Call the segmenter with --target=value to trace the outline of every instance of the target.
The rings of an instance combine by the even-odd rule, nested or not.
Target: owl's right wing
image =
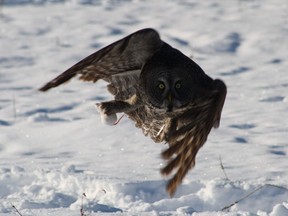
[[[208,135],[213,127],[215,128],[219,127],[222,109],[225,101],[227,90],[225,83],[217,79],[213,81],[210,89],[201,89],[201,96],[191,103],[191,107],[186,110],[183,114],[173,119],[171,123],[171,126],[167,132],[166,136],[166,140],[169,145],[169,148],[162,152],[162,157],[167,160],[166,166],[162,168],[161,173],[164,175],[169,175],[174,173],[174,176],[168,181],[167,190],[171,196],[175,193],[177,186],[181,183],[187,172],[195,166],[195,161],[197,153],[207,140]]]
[[[129,92],[129,85],[138,85],[139,77],[141,69],[147,60],[156,52],[160,49],[163,44],[157,32],[152,29],[142,29],[122,39],[111,44],[88,56],[49,82],[39,89],[41,91],[46,91],[64,83],[76,75],[80,75],[80,79],[84,81],[90,81],[95,82],[100,79],[103,79],[111,84],[108,89],[115,97],[117,100],[117,93],[119,97],[124,97],[119,94],[123,88],[128,90],[126,94],[130,94]]]

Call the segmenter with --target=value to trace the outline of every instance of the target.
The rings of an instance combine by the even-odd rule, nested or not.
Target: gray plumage
[[[96,82],[99,78],[108,82],[107,89],[114,96],[114,100],[97,104],[101,112],[108,116],[123,112],[134,121],[136,126],[142,129],[143,133],[149,136],[156,142],[166,142],[169,146],[161,155],[167,162],[166,166],[160,171],[164,175],[170,175],[174,174],[167,184],[167,190],[171,197],[189,170],[195,166],[196,154],[206,141],[211,129],[219,126],[222,109],[226,95],[226,85],[219,79],[214,80],[207,76],[199,66],[192,60],[160,39],[159,35],[154,29],[142,29],[92,54],[70,68],[42,87],[39,91],[44,91],[57,86],[67,81],[76,75],[80,75],[80,80]]]

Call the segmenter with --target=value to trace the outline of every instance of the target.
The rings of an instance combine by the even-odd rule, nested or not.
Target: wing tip
[[[49,82],[45,84],[45,85],[38,89],[39,91],[44,92],[52,88],[56,87],[64,82],[58,83],[54,81],[56,80],[53,80]]]
[[[62,84],[67,82],[68,81],[77,74],[77,71],[73,70],[71,70],[73,67],[60,74],[60,75],[49,82],[45,84],[45,85],[38,89],[40,91],[44,92],[50,89],[58,86]]]
[[[44,92],[50,89],[58,86],[63,83],[67,81],[68,80],[60,80],[56,78],[51,81],[45,84],[45,85],[38,89],[39,91]]]
[[[46,84],[37,90],[43,92],[44,92],[50,89],[51,88],[53,88],[48,85],[50,83],[48,83]]]

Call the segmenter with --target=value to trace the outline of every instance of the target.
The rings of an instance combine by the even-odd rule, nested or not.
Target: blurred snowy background
[[[80,215],[81,206],[86,215],[191,215],[195,216],[232,215],[288,216],[288,95],[288,0],[209,0],[203,1],[189,0],[49,0],[0,0],[0,215],[17,215],[14,205],[22,215],[54,215],[63,216]],[[162,39],[192,58],[212,77],[224,80],[228,88],[228,93],[222,116],[221,128],[212,131],[207,142],[198,155],[196,166],[188,175],[173,198],[169,198],[165,191],[166,180],[158,173],[163,164],[159,154],[165,146],[149,139],[125,117],[116,127],[102,125],[94,104],[112,97],[106,92],[106,85],[103,81],[95,84],[81,82],[77,80],[46,93],[37,92],[38,88],[86,56],[111,43],[135,31],[147,27],[156,28]],[[254,191],[252,195],[223,211],[220,210]],[[228,179],[221,168],[220,157]]]

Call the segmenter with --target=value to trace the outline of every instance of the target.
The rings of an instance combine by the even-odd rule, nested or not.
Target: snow
[[[23,215],[48,215],[69,216],[80,215],[80,208],[87,215],[181,215],[205,216],[240,215],[288,216],[288,138],[288,106],[287,102],[288,82],[287,70],[288,66],[288,2],[284,0],[221,1],[171,0],[148,1],[126,0],[7,0],[0,2],[0,193],[0,215],[17,215],[16,209]],[[192,58],[212,77],[223,79],[229,88],[222,116],[220,128],[212,131],[207,142],[198,154],[196,167],[190,171],[174,197],[169,198],[165,190],[166,180],[158,173],[163,164],[159,154],[165,145],[153,143],[125,117],[115,126],[109,126],[101,123],[101,118],[95,107],[96,103],[111,99],[104,82],[84,83],[76,80],[46,93],[36,91],[42,85],[89,54],[135,31],[147,27],[152,27],[160,32],[162,39]],[[227,176],[222,171],[219,156]]]

